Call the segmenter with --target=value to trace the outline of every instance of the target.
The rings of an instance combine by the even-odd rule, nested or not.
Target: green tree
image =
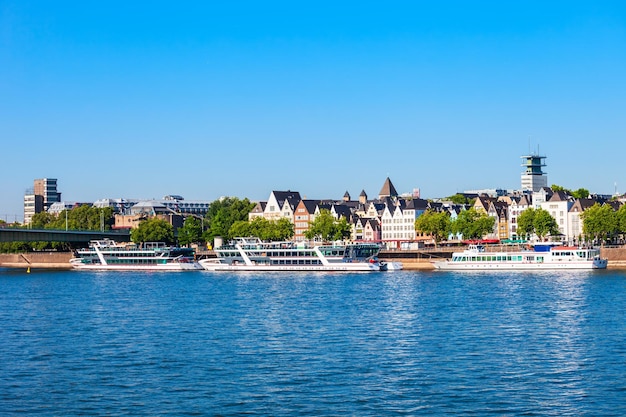
[[[574,198],[581,199],[585,199],[589,197],[590,193],[587,189],[583,188],[580,188],[576,190],[571,192],[571,194]]]
[[[555,219],[546,210],[540,209],[528,208],[521,213],[517,218],[518,234],[528,239],[535,233],[541,241],[548,235],[556,235],[560,233]]]
[[[178,229],[178,240],[179,244],[183,246],[187,246],[193,243],[199,243],[202,239],[202,228],[201,221],[193,216],[189,216],[185,218],[183,226]]]
[[[533,222],[534,232],[539,238],[541,241],[548,235],[556,236],[560,233],[556,221],[549,213],[549,212],[540,208],[535,211]]]
[[[338,220],[334,218],[330,211],[326,209],[322,209],[312,222],[310,222],[309,228],[305,233],[305,237],[308,239],[320,238],[325,241],[336,240],[340,240],[350,236],[351,232],[351,226],[343,216]]]
[[[436,212],[430,209],[418,216],[415,222],[415,230],[423,233],[430,234],[435,241],[435,245],[436,245],[448,236],[451,230],[451,219],[447,212]]]
[[[33,229],[43,229],[47,227],[51,223],[56,220],[56,216],[53,215],[47,212],[41,212],[33,215],[29,226]]]
[[[583,221],[583,233],[588,241],[594,239],[603,243],[607,238],[612,236],[619,230],[620,224],[620,219],[618,214],[608,205],[601,205],[597,203],[593,205],[593,206],[582,212],[580,216]]]
[[[5,253],[14,253],[27,252],[32,250],[32,246],[27,242],[19,242],[6,242],[0,243],[0,252]]]
[[[343,240],[350,237],[352,230],[352,226],[350,225],[345,217],[340,217],[335,225],[336,227],[334,238],[336,240]]]
[[[616,212],[616,216],[618,232],[619,233],[623,235],[626,234],[626,204],[624,204],[620,206],[620,207]]]
[[[446,199],[449,200],[456,204],[468,204],[469,200],[466,196],[460,193],[458,193],[456,194],[451,196]]]
[[[485,235],[493,232],[495,222],[495,218],[491,217],[484,213],[480,213],[473,208],[461,211],[455,220],[451,222],[451,231],[456,234],[461,234],[464,239],[477,239],[481,238]]]
[[[518,235],[529,239],[531,235],[535,233],[534,221],[535,215],[535,208],[529,208],[520,213],[517,219],[517,229]]]
[[[82,205],[69,210],[64,210],[57,215],[46,212],[37,213],[33,217],[31,223],[31,227],[37,229],[53,229],[62,230],[67,228],[69,230],[110,230],[114,222],[113,209],[110,207],[100,208],[87,205]]]
[[[259,228],[257,224],[261,221],[268,221],[261,217],[257,217],[251,221],[241,220],[236,221],[229,229],[228,234],[234,237],[248,237],[253,236],[260,237],[258,233]]]
[[[54,224],[54,228],[60,229],[65,228],[66,222],[66,213],[67,215],[67,225],[70,230],[110,230],[112,225],[114,224],[114,218],[113,209],[110,207],[100,208],[87,205],[82,205],[72,209],[68,212],[61,212]]]
[[[251,221],[238,221],[233,224],[228,232],[231,237],[239,237],[254,236],[266,241],[280,241],[290,239],[294,234],[294,226],[288,218],[283,218],[273,221],[268,220],[262,217],[256,217]]]
[[[155,218],[150,218],[140,222],[137,228],[131,230],[131,240],[136,243],[151,242],[164,242],[168,244],[174,243],[174,234],[172,225],[163,219]]]
[[[572,197],[582,199],[587,198],[590,194],[588,190],[584,188],[580,188],[574,191],[571,190],[567,188],[554,184],[550,188],[555,192],[562,191],[572,196]]]
[[[264,240],[279,241],[288,240],[292,238],[295,232],[294,225],[289,219],[285,218],[281,218],[275,221],[270,221],[269,227],[267,228],[268,234],[262,237]]]
[[[252,203],[246,198],[242,200],[235,197],[227,197],[213,201],[210,205],[205,218],[205,226],[207,230],[204,234],[205,240],[212,242],[217,235],[227,239],[234,237],[229,234],[229,230],[236,221],[247,220],[250,212],[254,207],[256,203]]]

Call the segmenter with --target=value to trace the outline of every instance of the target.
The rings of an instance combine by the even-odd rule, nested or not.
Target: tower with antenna
[[[542,170],[546,166],[544,162],[547,156],[542,156],[538,153],[531,153],[521,156],[522,160],[523,160],[522,167],[525,167],[525,171],[521,175],[521,189],[524,191],[530,191],[535,192],[548,185],[547,173]]]

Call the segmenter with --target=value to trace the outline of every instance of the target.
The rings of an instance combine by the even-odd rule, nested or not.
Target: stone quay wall
[[[0,254],[0,267],[15,268],[36,268],[59,269],[71,269],[69,262],[73,255],[71,252],[28,252],[30,253],[6,254]]]

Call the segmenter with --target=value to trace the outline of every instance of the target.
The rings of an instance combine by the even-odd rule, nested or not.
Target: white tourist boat
[[[310,246],[293,242],[264,242],[257,238],[236,238],[229,245],[225,245],[215,249],[217,258],[204,259],[199,261],[203,268],[209,271],[333,271],[356,272],[382,271],[390,269],[401,269],[402,265],[398,262],[394,262],[390,268],[388,264],[379,260],[377,256],[380,250],[379,245],[372,243],[358,243],[343,245],[324,245]]]
[[[484,245],[469,245],[468,249],[461,252],[455,252],[450,260],[433,262],[435,269],[448,270],[538,270],[561,269],[605,269],[608,263],[607,259],[601,258],[598,249],[563,246],[553,246],[546,250],[533,250],[486,252]]]
[[[74,258],[70,260],[71,267],[78,270],[121,271],[179,271],[202,270],[200,264],[194,260],[194,250],[189,248],[170,247],[161,242],[147,242],[140,247],[133,244],[119,244],[109,239],[90,241],[89,248],[77,250]]]

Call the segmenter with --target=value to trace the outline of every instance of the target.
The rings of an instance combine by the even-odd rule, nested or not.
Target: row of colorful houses
[[[288,218],[294,225],[294,240],[305,240],[304,235],[310,224],[323,209],[329,210],[335,218],[344,217],[352,224],[352,240],[379,241],[391,248],[409,248],[433,242],[430,236],[421,234],[415,230],[415,220],[427,210],[447,212],[453,221],[462,210],[472,208],[496,219],[493,232],[484,237],[488,239],[513,240],[525,237],[518,234],[518,220],[521,213],[530,208],[546,210],[556,221],[560,234],[551,238],[567,242],[580,242],[583,232],[580,214],[595,204],[610,204],[616,211],[623,202],[619,200],[596,196],[577,200],[563,191],[554,191],[546,186],[535,192],[519,192],[493,197],[486,195],[468,196],[473,198],[473,205],[455,204],[449,201],[435,201],[399,195],[388,177],[377,198],[370,201],[363,190],[357,200],[352,200],[347,191],[341,201],[303,199],[298,191],[272,191],[266,201],[258,202],[249,215],[249,219],[256,217],[263,217],[269,220]],[[462,240],[462,236],[450,235],[449,240]]]
[[[517,219],[527,208],[542,209],[548,212],[555,220],[559,230],[559,236],[552,236],[552,239],[570,243],[580,243],[583,239],[583,222],[580,216],[583,212],[596,204],[603,205],[608,205],[614,210],[618,210],[624,203],[624,198],[612,199],[601,196],[592,196],[588,198],[576,198],[563,191],[554,191],[548,187],[543,187],[539,191],[523,195],[503,196],[496,198],[492,198],[484,196],[478,196],[474,203],[474,209],[486,213],[496,219],[496,224],[493,234],[487,237],[501,240],[519,238]]]

